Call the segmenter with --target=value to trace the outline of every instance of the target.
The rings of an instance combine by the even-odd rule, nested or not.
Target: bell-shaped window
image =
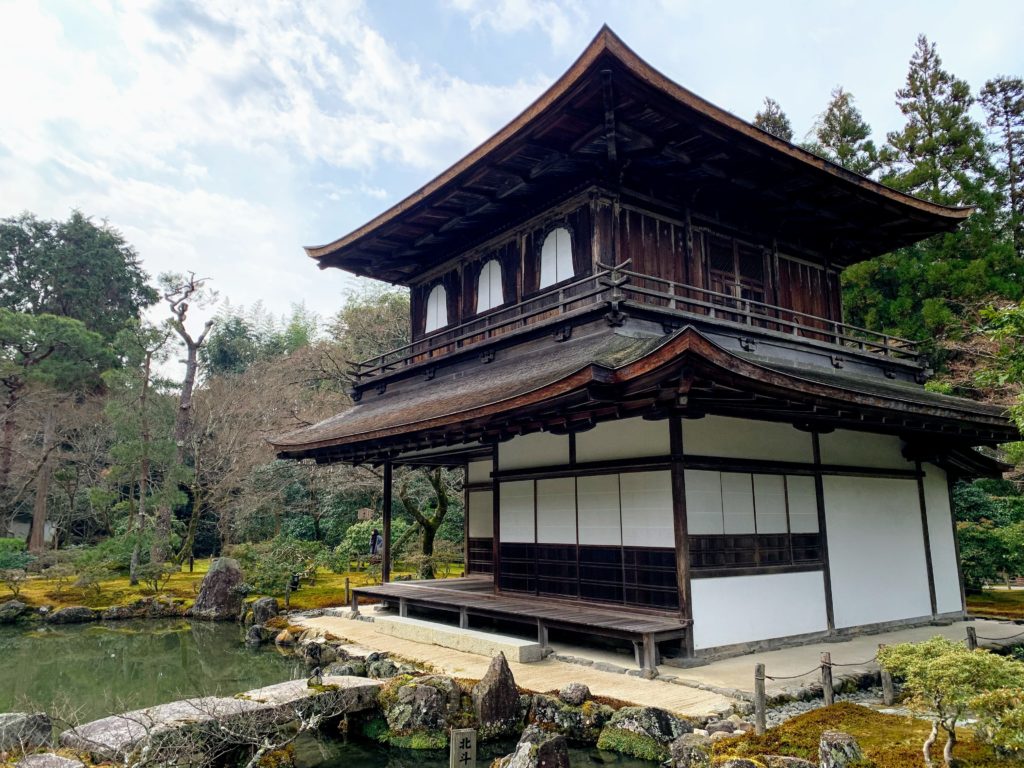
[[[447,300],[447,294],[443,285],[438,284],[433,287],[428,296],[426,310],[426,316],[424,332],[429,333],[448,325]]]
[[[539,289],[549,286],[570,278],[574,275],[570,230],[559,226],[548,233],[543,243],[541,251],[541,263]]]
[[[504,303],[502,283],[501,264],[497,259],[493,259],[484,264],[479,274],[477,296],[477,313],[481,313],[499,306]]]

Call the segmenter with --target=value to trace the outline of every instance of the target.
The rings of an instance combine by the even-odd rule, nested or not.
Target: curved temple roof
[[[693,197],[730,199],[745,195],[787,234],[820,238],[840,266],[958,227],[972,209],[947,207],[909,196],[854,173],[764,131],[692,93],[647,64],[607,27],[603,27],[575,63],[539,98],[498,133],[420,189],[358,229],[330,243],[305,249],[323,268],[332,266],[395,283],[406,283],[418,273],[486,237],[549,200],[591,182],[639,186],[663,183],[665,191],[681,193],[680,203]]]

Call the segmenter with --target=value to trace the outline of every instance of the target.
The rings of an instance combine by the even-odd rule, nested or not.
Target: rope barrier
[[[877,662],[877,654],[869,659],[861,662],[843,663],[831,662],[831,667],[842,667],[865,666],[873,662]]]
[[[821,665],[819,664],[807,672],[795,675],[785,676],[771,676],[766,674],[765,678],[775,681],[776,680],[787,680],[805,677],[820,671]]]
[[[1024,632],[1021,632],[1014,635],[1002,637],[985,637],[980,635],[976,635],[978,640],[983,640],[999,642],[1014,639],[1018,637],[1024,637]]]

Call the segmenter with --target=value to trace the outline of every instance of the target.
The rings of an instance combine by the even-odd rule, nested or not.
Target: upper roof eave
[[[623,42],[608,26],[604,25],[580,56],[560,78],[521,113],[489,139],[416,191],[352,232],[324,245],[304,247],[307,255],[317,260],[334,255],[361,240],[442,190],[528,128],[552,104],[576,86],[590,67],[603,55],[611,55],[632,74],[647,84],[719,123],[808,166],[825,172],[837,179],[897,204],[906,206],[924,214],[947,220],[953,226],[971,216],[974,207],[955,207],[938,204],[896,190],[858,174],[769,133],[706,100],[675,82],[650,65]],[[321,261],[321,269],[331,265]]]

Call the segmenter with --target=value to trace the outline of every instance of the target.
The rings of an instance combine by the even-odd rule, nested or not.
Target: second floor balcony
[[[485,351],[495,340],[511,341],[512,337],[550,328],[554,334],[571,332],[572,326],[588,317],[602,314],[611,324],[619,324],[632,314],[660,318],[666,330],[690,322],[721,328],[826,349],[837,354],[849,354],[921,368],[919,349],[916,342],[749,298],[743,285],[728,285],[723,292],[671,281],[631,270],[629,261],[617,266],[599,265],[595,273],[466,322],[445,328],[410,343],[364,361],[351,363],[350,373],[357,385],[416,366],[425,366],[465,351]]]

